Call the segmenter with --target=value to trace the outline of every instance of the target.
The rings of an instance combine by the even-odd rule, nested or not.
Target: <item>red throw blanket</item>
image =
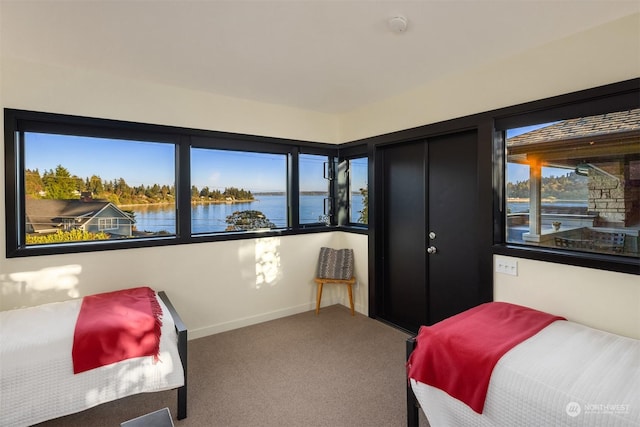
[[[499,359],[513,347],[532,336],[556,320],[565,320],[564,318],[517,305],[499,302],[493,302],[480,305],[428,327],[421,327],[417,337],[417,344],[407,363],[408,378],[439,388],[455,398],[462,401],[478,413],[482,413],[492,371]]]
[[[75,329],[72,353],[75,374],[131,358],[146,356],[158,357],[161,329],[162,310],[153,290],[147,287],[141,287],[87,296],[83,298]]]

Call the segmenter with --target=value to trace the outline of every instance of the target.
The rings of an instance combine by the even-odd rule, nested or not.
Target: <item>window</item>
[[[321,155],[311,154],[299,154],[299,210],[300,224],[316,224],[321,223],[330,224],[332,213],[332,199],[330,196],[330,184],[334,173],[334,169],[330,161],[330,157]]]
[[[368,224],[368,159],[365,157],[350,159],[348,168],[349,172],[349,222],[353,224]]]
[[[100,231],[117,229],[118,227],[118,222],[116,218],[100,218],[98,219],[99,223],[99,229]]]
[[[176,235],[175,210],[176,203],[175,186],[175,145],[168,143],[128,140],[36,132],[22,132],[21,136],[24,144],[24,168],[17,179],[25,184],[21,202],[25,231],[24,246],[102,240],[114,240],[144,238],[160,235]],[[156,212],[166,210],[174,213],[172,218],[163,217]]]
[[[42,255],[239,239],[295,234],[305,227],[305,232],[326,231],[326,224],[332,220],[334,183],[332,162],[337,158],[338,147],[334,145],[210,131],[206,131],[28,111],[5,109],[6,257]]]
[[[278,154],[195,148],[191,148],[191,228],[193,234],[220,232],[259,230],[266,230],[287,227],[287,155]]]
[[[506,199],[506,243],[593,254],[640,258],[640,186],[638,166],[640,162],[640,108],[634,108],[602,114],[590,115],[506,129],[504,133],[506,152],[505,191]]]

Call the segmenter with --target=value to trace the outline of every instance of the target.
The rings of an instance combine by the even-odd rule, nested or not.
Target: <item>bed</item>
[[[85,410],[103,403],[140,393],[177,389],[177,418],[182,419],[187,417],[187,330],[165,292],[151,291],[153,302],[162,312],[157,314],[159,332],[156,344],[157,352],[155,356],[129,358],[74,374],[76,363],[71,354],[77,348],[74,335],[84,298],[26,308],[0,312],[0,426],[26,426]]]
[[[407,340],[407,422],[410,427],[418,426],[421,407],[431,427],[448,426],[614,426],[640,426],[640,341],[595,329],[548,314],[547,322],[502,352],[489,368],[486,386],[472,381],[478,371],[484,369],[477,366],[458,366],[452,359],[460,359],[469,365],[482,364],[491,358],[496,334],[512,322],[513,317],[500,319],[501,313],[496,317],[490,311],[480,323],[476,323],[478,313],[497,304],[501,310],[527,311],[532,309],[511,304],[494,302],[482,305],[445,320],[449,324],[421,328],[418,335]],[[467,341],[493,343],[490,345],[467,346]],[[519,329],[513,329],[504,335],[510,337],[518,333]],[[425,349],[430,346],[439,348],[433,353]],[[425,376],[419,372],[433,372]]]

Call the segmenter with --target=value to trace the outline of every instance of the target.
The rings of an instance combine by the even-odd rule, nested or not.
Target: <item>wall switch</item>
[[[514,276],[517,276],[518,274],[517,260],[500,257],[497,257],[495,261],[495,271],[498,273],[506,274]]]

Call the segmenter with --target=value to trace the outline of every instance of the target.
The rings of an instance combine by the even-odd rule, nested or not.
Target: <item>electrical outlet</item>
[[[517,260],[513,259],[498,257],[495,262],[495,272],[514,276],[518,276],[518,271]]]

